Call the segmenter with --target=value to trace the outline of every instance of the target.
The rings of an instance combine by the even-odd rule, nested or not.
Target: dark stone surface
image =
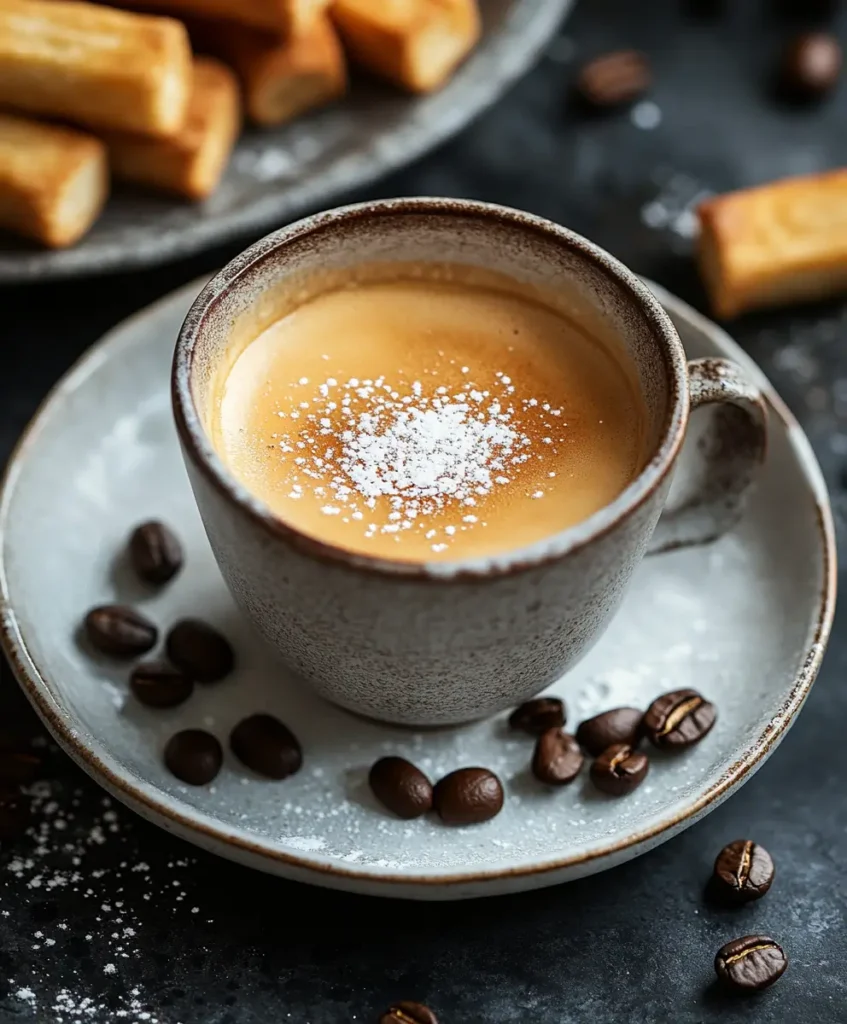
[[[847,716],[847,644],[841,614],[823,670],[800,720],[776,755],[741,792],[701,823],[653,853],[609,873],[552,890],[456,905],[404,905],[335,894],[263,877],[198,852],[115,806],[59,753],[52,755],[57,780],[36,791],[36,836],[0,847],[0,1021],[153,1021],[187,1024],[369,1024],[395,998],[416,999],[433,1006],[444,1024],[567,1024],[571,1022],[841,1022],[847,1019],[847,810],[840,763],[840,733]],[[572,225],[701,307],[704,302],[691,263],[683,206],[699,193],[847,163],[847,90],[815,109],[781,107],[770,94],[770,72],[788,34],[811,17],[812,4],[757,3],[686,4],[681,0],[584,0],[565,32],[579,60],[619,45],[642,47],[654,61],[660,126],[640,131],[626,113],[588,120],[569,107],[568,88],[574,68],[565,42],[495,110],[451,146],[378,188],[378,192],[469,195],[525,207]],[[86,347],[120,318],[234,254],[235,247],[180,265],[126,277],[1,292],[0,454],[4,457],[48,387]],[[750,317],[731,325],[735,335],[768,372],[809,432],[833,491],[842,539],[847,438],[847,304],[832,304]],[[736,911],[714,909],[702,896],[713,858],[725,843],[746,835],[768,847],[777,862],[777,879],[766,899]],[[782,943],[793,963],[783,980],[763,996],[738,1002],[713,985],[713,954],[728,938],[764,932]],[[0,691],[0,728],[36,729],[5,668]]]

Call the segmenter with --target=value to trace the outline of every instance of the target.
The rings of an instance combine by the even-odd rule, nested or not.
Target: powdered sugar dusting
[[[300,500],[305,492],[327,501],[319,507],[324,516],[341,516],[344,522],[361,522],[364,538],[416,531],[427,537],[435,554],[447,550],[458,532],[486,525],[484,517],[468,513],[459,516],[456,522],[442,522],[444,515],[462,507],[472,507],[495,491],[519,481],[521,470],[531,460],[555,455],[567,426],[562,410],[532,398],[516,398],[516,387],[509,376],[498,371],[491,386],[478,385],[470,376],[470,367],[461,366],[462,386],[453,392],[444,384],[429,389],[421,380],[389,382],[383,375],[374,379],[351,378],[342,383],[330,376],[315,388],[305,376],[290,386],[309,390],[293,411],[279,410],[280,419],[296,422],[291,430],[278,434],[276,442],[283,453],[295,456],[287,486],[290,500]],[[540,442],[550,447],[542,454],[531,432],[545,433]],[[388,513],[376,511],[381,500],[388,502]],[[533,489],[531,498],[544,497],[544,490]],[[522,425],[527,418],[532,420],[533,432]]]
[[[318,851],[323,850],[326,846],[326,842],[321,836],[287,836],[282,840],[285,844],[293,849],[307,851]]]
[[[699,205],[713,195],[712,191],[700,182],[682,173],[661,171],[656,177],[657,193],[641,207],[640,214],[642,222],[653,230],[669,232],[671,241],[680,244],[673,247],[686,250],[699,233],[699,222],[696,211]]]

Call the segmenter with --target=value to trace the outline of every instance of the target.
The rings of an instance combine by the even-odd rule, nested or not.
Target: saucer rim
[[[142,779],[136,782],[116,764],[110,765],[78,738],[72,720],[54,699],[45,678],[28,650],[10,600],[4,548],[0,547],[0,646],[27,698],[55,739],[79,766],[116,797],[149,820],[205,848],[264,870],[329,887],[352,888],[350,882],[374,895],[443,898],[488,894],[484,892],[457,893],[457,886],[481,887],[494,882],[523,881],[522,889],[554,884],[556,874],[585,875],[614,865],[621,854],[645,852],[697,820],[746,782],[774,751],[796,719],[814,683],[826,649],[834,616],[837,582],[835,531],[827,488],[813,449],[800,425],[754,361],[719,326],[656,284],[644,279],[666,311],[707,336],[762,384],[771,411],[781,420],[816,507],[824,574],[813,632],[789,694],[761,732],[734,763],[695,800],[647,828],[574,855],[516,867],[447,874],[417,874],[349,869],[274,849],[233,832],[205,812],[186,813],[170,805],[172,799]],[[110,348],[129,328],[183,297],[195,296],[208,278],[201,278],[178,289],[121,322],[87,350],[47,394],[14,447],[0,483],[0,536],[5,534],[18,476],[53,401],[108,358]],[[405,886],[414,892],[399,892]]]

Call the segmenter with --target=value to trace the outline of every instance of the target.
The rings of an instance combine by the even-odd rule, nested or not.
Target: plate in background
[[[616,801],[595,792],[584,776],[565,790],[550,792],[528,775],[532,741],[507,733],[504,716],[463,727],[422,732],[371,723],[328,705],[287,677],[236,609],[217,570],[190,492],[171,418],[168,380],[174,338],[200,285],[195,282],[128,320],[90,350],[47,399],[12,457],[0,502],[0,640],[23,688],[56,739],[83,768],[119,799],[155,823],[219,855],[296,880],[369,894],[425,899],[456,899],[513,892],[550,885],[613,867],[660,844],[714,809],[764,763],[792,724],[814,681],[828,637],[834,607],[835,556],[830,507],[823,479],[807,439],[755,365],[723,331],[657,287],[690,356],[728,355],[765,389],[771,403],[771,444],[763,476],[743,523],[716,544],[649,558],[639,568],[621,610],[596,648],[552,690],[566,697],[572,728],[585,717],[620,704],[643,706],[663,691],[692,685],[716,701],[718,724],[702,744],[677,757],[655,754],[648,781],[632,796]],[[189,613],[218,624],[236,646],[240,664],[231,680],[200,688],[186,705],[164,713],[141,707],[127,692],[128,667],[99,664],[78,649],[74,632],[88,607],[115,598],[139,603],[162,627]],[[376,805],[365,780],[371,763],[387,753],[405,754],[435,777],[462,765],[483,764],[500,773],[508,795],[503,813],[485,825],[451,830],[432,818],[401,822]],[[205,727],[225,741],[234,722],[258,709],[277,713],[304,743],[303,771],[282,783],[261,781],[230,757],[212,787],[188,788],[169,775],[160,761],[163,743],[179,728]],[[118,558],[133,525],[155,515],[174,525],[187,547],[187,567],[159,594],[141,590]]]
[[[463,128],[530,67],[575,0],[482,0],[484,35],[476,51],[443,90],[429,97],[409,97],[380,84],[357,79],[349,96],[339,103],[275,130],[248,129],[238,144],[229,169],[217,193],[203,204],[191,204],[120,186],[99,221],[84,239],[71,249],[50,252],[4,234],[0,237],[0,282],[52,279],[146,266],[186,256],[241,234],[260,234],[280,226],[308,208],[327,206],[339,193],[360,188],[424,154]]]

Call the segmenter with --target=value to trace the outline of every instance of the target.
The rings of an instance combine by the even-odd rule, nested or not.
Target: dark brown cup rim
[[[274,537],[317,560],[379,575],[445,582],[509,575],[559,560],[613,530],[650,497],[672,469],[684,439],[689,411],[687,360],[676,329],[656,297],[637,276],[606,251],[577,234],[546,219],[514,209],[470,200],[419,197],[383,200],[342,207],[306,218],[262,238],[233,260],[206,285],[190,309],[178,338],[172,372],[172,397],[175,420],[182,446],[190,459],[220,493]],[[312,236],[318,245],[339,224],[354,221],[365,222],[412,214],[473,218],[508,224],[552,242],[592,265],[612,288],[623,289],[651,330],[664,360],[670,402],[661,442],[646,466],[615,500],[583,521],[533,545],[482,559],[432,563],[395,561],[355,554],[307,535],[285,522],[237,481],[214,450],[200,419],[191,388],[194,357],[199,334],[218,304],[251,270],[290,244]]]

